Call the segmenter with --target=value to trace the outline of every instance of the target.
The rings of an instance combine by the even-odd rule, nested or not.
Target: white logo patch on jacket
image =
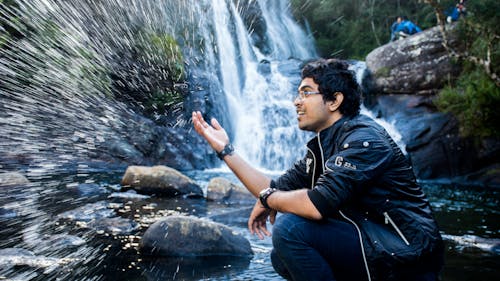
[[[339,156],[337,156],[335,160],[335,166],[342,167],[353,170],[357,170],[356,165],[353,164],[349,162],[345,161],[344,161],[343,157]]]

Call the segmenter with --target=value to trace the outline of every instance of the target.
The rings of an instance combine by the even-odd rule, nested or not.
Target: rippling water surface
[[[282,280],[272,269],[269,257],[271,242],[269,238],[262,241],[250,235],[246,228],[246,221],[251,205],[247,203],[224,204],[209,202],[202,199],[159,198],[121,192],[119,183],[122,174],[118,172],[109,173],[69,175],[38,179],[27,185],[0,189],[0,279],[17,280],[244,280]],[[449,281],[482,280],[498,280],[500,272],[500,239],[499,210],[500,191],[443,185],[424,184],[447,242],[447,263],[442,278]],[[141,255],[138,249],[140,238],[149,225],[159,218],[176,213],[212,218],[231,227],[249,239],[255,254],[251,260],[214,257],[199,259],[177,258],[152,258]],[[204,188],[212,177],[223,176],[236,181],[232,174],[197,171],[187,173]],[[103,222],[114,220],[113,228]]]

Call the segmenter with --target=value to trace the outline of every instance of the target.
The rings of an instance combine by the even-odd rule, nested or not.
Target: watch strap
[[[263,190],[259,193],[259,199],[262,205],[267,209],[271,209],[267,202],[268,197],[272,194],[277,191],[277,189],[270,187]]]
[[[234,148],[231,143],[227,143],[229,144],[226,144],[222,151],[218,152],[217,153],[218,158],[222,160],[223,160],[225,156],[230,155],[232,155],[234,151]]]

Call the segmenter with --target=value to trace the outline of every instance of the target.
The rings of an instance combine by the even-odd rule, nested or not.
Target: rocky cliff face
[[[500,141],[493,139],[484,139],[479,141],[473,138],[464,138],[459,136],[457,121],[451,116],[437,111],[432,102],[434,96],[447,82],[450,78],[457,77],[461,66],[453,62],[448,56],[443,46],[439,27],[435,27],[405,39],[390,43],[373,50],[366,58],[368,73],[365,83],[365,87],[368,94],[369,106],[378,116],[394,123],[402,135],[408,155],[412,162],[417,178],[425,180],[445,179],[461,183],[472,183],[493,186],[500,186]],[[459,43],[451,33],[450,45],[457,48]]]

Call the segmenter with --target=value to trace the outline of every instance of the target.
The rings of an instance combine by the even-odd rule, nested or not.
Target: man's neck
[[[318,133],[319,133],[325,129],[330,127],[336,123],[339,120],[343,117],[343,114],[340,113],[339,110],[335,110],[330,116],[330,117],[327,122],[326,122],[324,127],[320,128],[315,132]]]

